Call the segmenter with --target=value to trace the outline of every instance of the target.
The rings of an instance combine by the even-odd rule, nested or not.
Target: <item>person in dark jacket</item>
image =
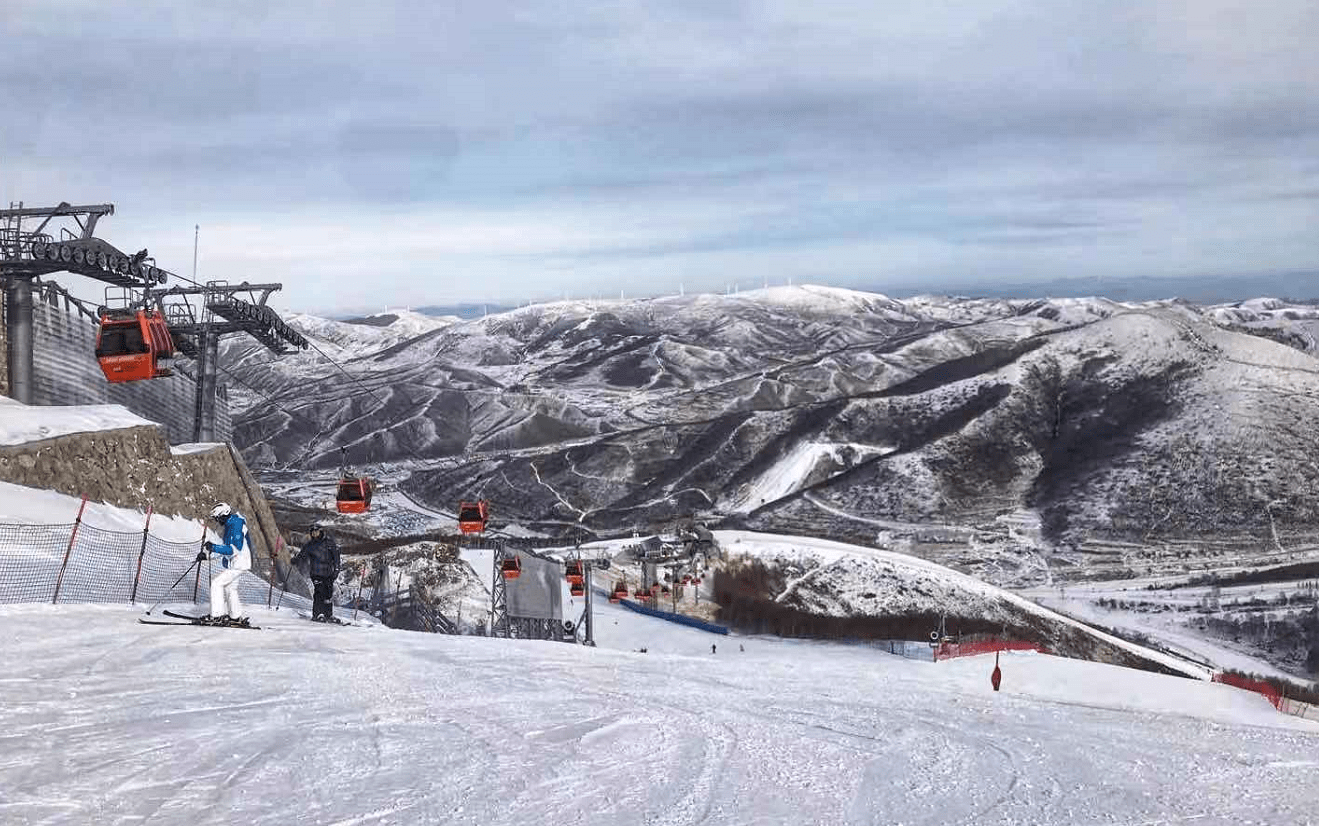
[[[302,549],[293,560],[294,565],[306,564],[314,587],[313,596],[313,619],[322,622],[333,620],[333,585],[340,568],[340,552],[334,540],[326,534],[320,525],[315,525],[310,532],[310,540]]]

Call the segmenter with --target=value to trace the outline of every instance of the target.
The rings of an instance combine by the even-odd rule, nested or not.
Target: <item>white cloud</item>
[[[1313,267],[1319,165],[1319,82],[1312,45],[1319,9],[1307,2],[1026,3],[966,1],[896,5],[832,2],[519,4],[210,4],[96,2],[75,9],[11,0],[0,23],[0,110],[25,114],[0,121],[0,200],[116,202],[119,212],[103,225],[108,240],[150,249],[164,265],[189,270],[193,223],[203,224],[203,275],[234,280],[279,280],[321,306],[408,303],[575,292],[653,292],[788,277],[875,287],[986,283],[1067,275],[1269,273]]]

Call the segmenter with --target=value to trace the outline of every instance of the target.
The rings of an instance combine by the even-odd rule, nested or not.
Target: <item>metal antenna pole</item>
[[[195,225],[194,244],[194,255],[192,277],[193,282],[196,283],[197,275],[199,231],[199,224]]]

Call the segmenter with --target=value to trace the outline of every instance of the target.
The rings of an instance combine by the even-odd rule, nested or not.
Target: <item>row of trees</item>
[[[1284,660],[1300,661],[1311,676],[1319,677],[1319,606],[1310,611],[1276,618],[1256,613],[1240,616],[1210,616],[1203,619],[1203,626],[1207,631],[1223,638],[1255,645]]]

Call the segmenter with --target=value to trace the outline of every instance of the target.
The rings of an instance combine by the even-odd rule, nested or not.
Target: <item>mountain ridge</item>
[[[1316,534],[1319,497],[1305,478],[1319,392],[1311,326],[1319,323],[1317,309],[1269,298],[1208,307],[1181,300],[895,298],[852,290],[800,286],[739,293],[536,305],[468,321],[448,321],[418,335],[388,336],[389,324],[326,350],[346,369],[308,357],[293,370],[280,361],[249,376],[263,395],[242,397],[236,439],[250,464],[327,472],[347,445],[353,462],[398,467],[400,487],[436,508],[476,494],[495,500],[500,519],[550,533],[571,526],[605,535],[688,517],[768,531],[813,531],[847,541],[908,543],[933,559],[968,565],[967,542],[918,541],[925,533],[980,537],[1006,558],[1039,548],[1084,568],[1088,549],[1113,542],[1153,541],[1226,530],[1249,547],[1269,522],[1301,540]],[[255,349],[226,345],[226,359],[251,365]],[[873,523],[929,526],[930,530],[883,528]],[[1038,525],[1026,533],[1006,523]]]

